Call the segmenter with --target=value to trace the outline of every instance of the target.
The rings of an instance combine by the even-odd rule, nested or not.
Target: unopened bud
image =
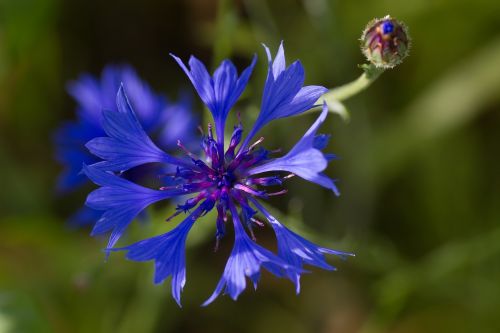
[[[403,23],[396,20],[387,15],[386,17],[379,19],[375,19],[369,22],[362,35],[361,40],[361,45],[362,51],[370,63],[379,68],[392,68],[401,63],[404,58],[408,56],[410,44],[410,38],[407,31],[407,27]]]

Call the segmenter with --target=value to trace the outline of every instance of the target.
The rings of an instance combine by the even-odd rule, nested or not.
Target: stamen
[[[179,146],[187,155],[193,159],[198,159],[198,157],[194,154],[189,151],[182,143],[180,140],[177,140],[177,146]]]
[[[209,139],[213,139],[213,135],[212,124],[210,123],[208,123],[208,137]]]
[[[245,192],[255,196],[261,197],[265,197],[266,195],[266,193],[261,191],[259,191],[248,186],[241,184],[236,184],[234,187],[234,188]]]
[[[182,211],[180,210],[176,210],[173,214],[166,219],[165,220],[166,222],[170,222],[173,218],[179,215]]]
[[[230,141],[227,151],[226,149],[225,158],[227,162],[232,161],[234,157],[236,148],[239,144],[241,140],[243,131],[243,128],[241,124],[241,120],[240,118],[239,123],[239,124],[234,126],[234,129],[230,139]]]
[[[209,156],[207,156],[207,159],[211,161],[212,165],[212,168],[217,169],[220,165],[219,150],[215,141],[212,140],[209,145]]]
[[[277,192],[267,193],[266,194],[268,197],[273,196],[278,196],[284,194],[285,194],[289,191],[287,189],[283,189],[283,190]]]
[[[213,186],[213,183],[208,181],[201,181],[203,182],[190,183],[186,183],[182,185],[183,190],[187,192],[195,191],[195,192],[204,190]]]
[[[178,189],[179,189],[183,187],[179,185],[174,185],[176,186],[163,186],[158,189],[161,191],[169,190]]]
[[[225,209],[223,205],[219,203],[218,205],[217,203],[217,210],[216,231],[217,229],[216,236],[216,242],[214,250],[215,253],[218,249],[220,244],[220,240],[221,240],[225,233],[225,223],[227,220],[227,215]]]
[[[252,151],[255,147],[264,141],[264,137],[260,137],[258,140],[251,145],[249,146],[248,151]]]
[[[183,205],[177,205],[176,210],[171,216],[166,219],[167,222],[171,221],[174,217],[178,216],[181,212],[185,212],[183,213],[189,212],[189,210],[193,208],[203,199],[207,197],[207,195],[204,191],[197,196],[196,197],[187,199]]]
[[[211,168],[201,160],[197,159],[193,159],[194,164],[202,170],[204,172],[208,174],[206,175],[215,175],[215,173],[213,169]]]
[[[218,251],[220,244],[220,238],[218,237],[216,237],[216,242],[214,248],[214,253]]]
[[[257,239],[252,228],[250,227],[248,227],[248,229],[250,233],[251,238],[255,243],[257,240]]]
[[[251,220],[252,222],[260,227],[264,227],[266,225],[263,222],[255,218],[251,218]]]
[[[250,185],[255,184],[265,186],[279,185],[283,184],[279,176],[269,176],[271,177],[251,178],[246,181],[246,185]]]
[[[175,175],[173,178],[178,180],[181,179],[187,182],[192,182],[196,180],[203,180],[207,177],[206,176],[205,174],[201,172],[197,172],[190,169],[184,168],[186,169],[178,169]]]

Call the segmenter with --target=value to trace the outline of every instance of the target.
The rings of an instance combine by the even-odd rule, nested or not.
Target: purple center
[[[229,208],[229,198],[239,203],[242,208],[242,216],[251,233],[252,224],[262,224],[253,217],[256,213],[249,205],[248,198],[253,197],[265,198],[286,193],[286,189],[270,193],[266,191],[265,187],[270,186],[282,185],[283,180],[290,178],[292,173],[284,176],[274,175],[262,177],[252,177],[246,173],[250,168],[256,166],[269,159],[269,151],[262,148],[255,148],[264,140],[261,138],[247,148],[236,150],[241,141],[243,129],[241,125],[235,126],[229,145],[221,159],[220,152],[224,150],[214,138],[211,125],[208,125],[208,134],[203,138],[202,146],[205,157],[204,161],[189,151],[179,141],[178,144],[191,159],[193,167],[178,167],[175,175],[168,175],[176,183],[175,187],[189,191],[199,189],[197,196],[190,198],[183,204],[177,206],[176,211],[168,220],[195,207],[200,201],[205,200],[217,208],[218,213],[217,222],[217,242],[225,234],[224,226]],[[162,187],[162,191],[172,187]]]

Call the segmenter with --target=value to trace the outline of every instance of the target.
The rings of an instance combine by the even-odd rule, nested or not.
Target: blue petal
[[[108,65],[103,70],[100,81],[93,77],[87,74],[82,75],[79,79],[68,84],[68,92],[75,98],[79,105],[79,117],[99,128],[100,126],[102,109],[116,110],[115,95],[119,88],[122,81],[128,93],[130,101],[144,127],[149,131],[152,127],[156,125],[156,121],[165,103],[164,98],[155,94],[147,84],[141,80],[133,68],[126,65],[120,66]]]
[[[102,216],[102,212],[90,208],[86,206],[84,206],[79,210],[72,216],[70,217],[69,221],[69,225],[72,227],[81,227],[91,225],[95,223]]]
[[[96,135],[102,135],[103,131],[83,121],[77,122],[65,122],[55,133],[54,140],[56,151],[55,156],[57,160],[64,166],[64,170],[58,180],[57,190],[61,192],[68,192],[75,189],[87,181],[86,177],[80,173],[82,163],[91,164],[99,160],[87,151],[83,144]]]
[[[166,106],[166,101],[164,97],[156,94],[150,87],[150,86],[140,79],[136,73],[135,70],[128,66],[121,69],[119,80],[113,90],[109,92],[109,97],[115,101],[114,96],[120,87],[121,83],[127,93],[130,104],[135,111],[140,122],[143,127],[148,133],[154,131],[158,125],[158,121]]]
[[[282,72],[286,69],[286,61],[283,43],[283,40],[280,44],[278,51],[274,60],[274,63],[270,52],[270,51],[268,47],[264,45],[265,50],[268,58],[269,63],[272,63],[272,70],[274,78],[277,78],[280,74]]]
[[[340,195],[333,181],[321,172],[326,169],[329,159],[319,150],[314,146],[318,144],[316,138],[316,133],[319,127],[325,121],[328,111],[326,104],[324,104],[322,113],[311,127],[299,141],[290,151],[287,155],[270,161],[259,166],[253,168],[248,171],[248,175],[252,175],[270,171],[285,171],[293,173],[305,179],[332,190],[336,195]]]
[[[278,256],[284,260],[288,264],[293,267],[302,268],[303,264],[307,264],[329,270],[336,269],[330,265],[325,261],[324,254],[330,254],[338,256],[344,259],[348,256],[354,256],[354,254],[321,247],[303,238],[284,226],[276,219],[254,198],[249,198],[252,202],[262,213],[268,220],[275,232],[278,244]],[[286,273],[289,279],[293,281],[296,286],[296,293],[300,293],[300,271],[287,268]]]
[[[114,249],[112,251],[121,250],[128,251],[126,257],[131,260],[138,261],[144,261],[155,260],[155,270],[154,283],[158,284],[161,283],[170,276],[172,276],[171,286],[172,290],[172,295],[179,306],[181,306],[180,299],[181,293],[186,281],[185,258],[185,245],[187,236],[190,230],[197,218],[205,208],[201,205],[175,228],[169,232],[162,235],[143,240],[126,247]]]
[[[327,146],[330,139],[331,135],[327,134],[319,134],[314,137],[313,147],[319,150],[323,150]]]
[[[261,112],[256,122],[259,126],[263,126],[265,123],[277,118],[284,117],[283,112],[286,112],[287,106],[291,103],[294,98],[300,91],[304,81],[304,70],[300,61],[296,61],[283,71],[276,77],[268,73],[268,77],[266,81],[261,108]]]
[[[83,165],[83,171],[93,182],[101,187],[95,190],[89,194],[86,201],[86,205],[93,209],[97,210],[104,211],[101,217],[96,223],[91,234],[96,235],[112,231],[107,248],[110,248],[116,243],[132,220],[143,210],[148,206],[158,201],[187,193],[186,191],[179,189],[159,191],[143,187],[113,174],[103,171],[91,166]]]
[[[70,95],[72,95],[79,104],[78,114],[80,118],[96,127],[99,127],[101,118],[100,114],[104,106],[101,97],[101,88],[98,81],[93,77],[87,74],[84,74],[76,81],[69,83],[67,89]]]
[[[300,89],[298,93],[294,96],[291,102],[286,105],[276,109],[274,113],[276,114],[273,119],[293,116],[301,113],[308,110],[313,107],[318,98],[325,93],[327,89],[321,86],[316,86],[312,85],[310,86],[306,86]],[[277,114],[280,117],[276,117]]]
[[[190,150],[194,151],[199,150],[199,139],[196,131],[199,124],[199,119],[192,111],[192,96],[188,94],[182,94],[178,102],[176,103],[171,102],[166,105],[158,121],[162,125],[159,129],[158,142],[161,147],[167,149],[178,149],[177,142],[180,138],[182,140],[182,144]]]
[[[124,171],[142,164],[156,162],[169,163],[182,166],[190,164],[172,156],[159,149],[152,141],[143,129],[129,103],[124,91],[123,86],[121,86],[117,95],[117,104],[118,112],[107,110],[103,111],[103,127],[106,133],[110,137],[103,137],[95,138],[88,142],[86,146],[92,153],[105,160],[96,164],[95,166],[107,171]]]
[[[283,272],[288,269],[294,271],[294,268],[278,257],[271,252],[258,245],[248,237],[242,226],[236,209],[233,203],[229,203],[235,231],[235,241],[233,249],[226,264],[224,272],[214,292],[202,305],[206,306],[212,302],[223,292],[228,294],[235,301],[241,293],[246,287],[246,277],[250,278],[256,288],[260,275],[260,268],[262,266],[275,275],[279,277],[283,277]]]
[[[202,100],[213,113],[215,108],[215,98],[213,90],[213,81],[211,77],[203,63],[193,56],[190,57],[189,62],[190,70],[186,67],[180,58],[172,54],[171,55],[183,70],[191,81],[198,94]]]
[[[260,113],[253,127],[242,146],[244,149],[258,131],[272,120],[297,115],[313,107],[318,98],[328,90],[320,86],[303,86],[305,74],[302,64],[297,60],[286,69],[286,65],[283,44],[281,44],[273,63],[269,49],[264,45],[269,61],[268,73],[264,89]]]
[[[57,191],[61,193],[66,193],[74,190],[78,188],[84,184],[88,181],[86,177],[80,173],[82,163],[86,163],[91,164],[96,161],[96,158],[89,154],[88,153],[66,149],[67,150],[59,150],[57,153],[57,159],[60,161],[64,161],[65,165],[63,172],[59,175],[57,183]]]
[[[181,59],[172,54],[171,55],[184,71],[191,81],[198,94],[202,100],[210,110],[214,119],[218,141],[219,143],[223,143],[225,121],[230,110],[245,89],[256,62],[256,57],[255,55],[250,65],[244,70],[238,79],[237,71],[233,63],[228,60],[224,60],[214,73],[213,78],[211,77],[203,63],[192,55],[189,60],[189,70],[185,65]]]

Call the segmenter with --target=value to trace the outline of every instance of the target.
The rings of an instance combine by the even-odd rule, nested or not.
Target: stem
[[[323,103],[324,101],[332,104],[346,100],[355,95],[361,92],[371,85],[386,69],[378,68],[371,64],[367,65],[366,64],[361,66],[364,70],[363,74],[353,81],[339,87],[330,90],[321,97],[318,101],[318,103]]]

